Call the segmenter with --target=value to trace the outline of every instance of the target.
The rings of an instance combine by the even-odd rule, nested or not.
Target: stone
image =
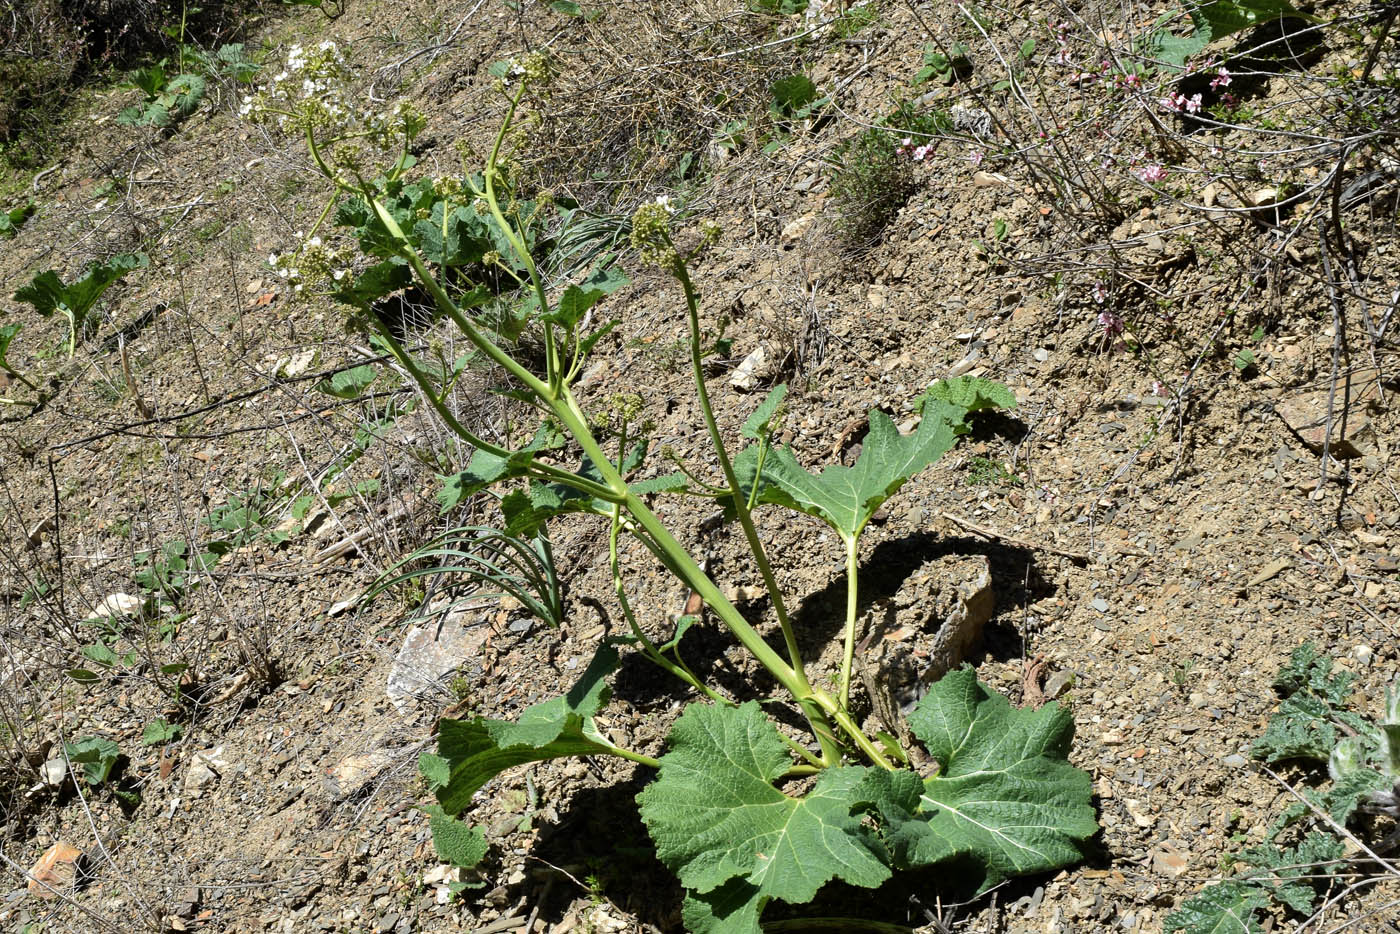
[[[383,749],[370,752],[355,754],[346,757],[334,766],[325,779],[326,790],[334,797],[341,798],[354,793],[362,788],[388,766],[392,763],[392,756]]]
[[[761,345],[746,357],[738,366],[731,377],[730,382],[733,387],[743,392],[751,392],[757,389],[762,379],[767,376],[769,367],[767,349]]]
[[[1189,853],[1181,849],[1169,841],[1165,841],[1156,847],[1152,852],[1152,865],[1155,872],[1173,878],[1179,877],[1189,869],[1190,863]]]
[[[445,605],[424,622],[409,628],[389,673],[386,686],[386,695],[399,711],[406,711],[416,699],[432,694],[443,677],[456,670],[478,654],[490,631],[479,614],[481,610],[493,604],[491,600],[474,600],[452,607]]]
[[[118,592],[104,597],[87,617],[88,621],[103,618],[114,618],[139,615],[144,602],[139,598],[129,594]]]
[[[1096,598],[1089,603],[1091,608],[1101,613],[1106,613],[1109,609],[1109,605],[1107,601],[1102,598]]]
[[[790,245],[801,239],[811,227],[817,217],[814,213],[796,219],[786,225],[780,233],[780,239],[783,245]]]
[[[51,846],[29,870],[28,890],[31,894],[43,899],[57,898],[71,886],[77,874],[77,864],[82,855],[81,851],[63,841],[58,841]]]
[[[201,790],[233,770],[233,760],[223,745],[196,752],[185,775],[184,786],[186,793],[197,796]]]
[[[1375,430],[1368,411],[1380,401],[1380,372],[1374,368],[1363,368],[1340,375],[1335,393],[1324,389],[1298,395],[1276,406],[1275,411],[1294,434],[1315,453],[1321,454],[1326,434],[1329,395],[1333,399],[1332,434],[1328,446],[1329,454],[1338,458],[1361,457],[1375,452]]]
[[[39,768],[39,778],[47,785],[54,787],[62,785],[68,773],[67,761],[61,756],[48,759]]]
[[[1077,672],[1070,670],[1061,670],[1053,673],[1047,678],[1042,692],[1047,700],[1053,700],[1059,698],[1075,684],[1077,677]]]
[[[1291,560],[1287,558],[1279,558],[1268,563],[1251,578],[1247,586],[1251,589],[1271,579],[1292,566]]]

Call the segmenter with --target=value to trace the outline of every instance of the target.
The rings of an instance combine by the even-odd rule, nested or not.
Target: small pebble
[[[1108,602],[1102,598],[1095,598],[1090,604],[1091,608],[1100,612],[1107,612],[1109,608]]]

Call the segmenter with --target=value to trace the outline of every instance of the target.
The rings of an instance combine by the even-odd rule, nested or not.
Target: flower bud
[[[1328,767],[1329,773],[1333,781],[1340,781],[1347,775],[1357,770],[1361,764],[1361,748],[1360,741],[1355,737],[1346,737],[1339,741],[1334,748],[1329,758]]]

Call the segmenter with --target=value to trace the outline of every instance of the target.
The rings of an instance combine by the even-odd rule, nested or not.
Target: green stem
[[[844,708],[848,707],[853,662],[858,605],[858,539],[853,536],[845,540],[846,550],[847,602],[846,621],[843,654],[838,687],[840,705]]]
[[[533,259],[522,237],[511,223],[506,220],[495,191],[495,176],[502,146],[513,117],[526,90],[528,81],[523,79],[513,97],[508,96],[509,104],[506,115],[494,140],[484,171],[485,199],[494,218],[521,263],[526,267],[542,313],[549,308],[543,283]],[[546,321],[544,325],[547,382],[552,394],[560,392],[564,384],[559,348],[553,324]]]
[[[799,697],[810,692],[811,688],[806,675],[799,647],[788,616],[783,596],[752,518],[752,513],[740,487],[716,420],[704,377],[698,311],[698,297],[684,263],[678,262],[673,271],[683,289],[687,309],[693,378],[701,410],[726,483],[731,491],[737,516],[770,596],[784,639],[789,659],[801,690]],[[823,755],[830,761],[833,754],[838,750],[823,747]]]
[[[615,594],[633,635],[643,647],[644,654],[654,663],[674,676],[689,684],[715,703],[728,703],[725,698],[696,678],[692,672],[670,661],[642,631],[631,608],[622,577],[618,543],[622,523],[621,506],[614,507],[609,536],[609,559]]]

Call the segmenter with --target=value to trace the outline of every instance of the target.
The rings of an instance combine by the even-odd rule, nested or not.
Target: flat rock
[[[456,670],[479,652],[489,631],[478,614],[493,602],[488,600],[477,600],[449,609],[409,629],[388,676],[386,693],[391,702],[401,711],[405,710],[417,699],[434,692],[443,677]]]
[[[1289,428],[1315,453],[1321,454],[1326,436],[1329,397],[1332,398],[1332,433],[1328,448],[1330,455],[1340,458],[1353,458],[1373,453],[1375,448],[1375,430],[1368,412],[1380,400],[1381,388],[1378,369],[1364,368],[1341,375],[1334,393],[1327,389],[1313,391],[1298,395],[1276,406],[1275,410]]]
[[[30,869],[29,874],[28,891],[33,895],[45,899],[57,898],[70,887],[76,876],[78,860],[83,856],[81,851],[63,841],[58,841],[51,846]]]
[[[87,617],[88,620],[103,618],[114,618],[126,616],[135,616],[140,613],[143,603],[141,599],[135,596],[121,592],[117,592],[104,597]]]
[[[196,752],[185,774],[184,787],[187,794],[196,795],[207,786],[218,780],[233,769],[234,764],[231,756],[223,745]]]
[[[332,768],[325,778],[326,789],[333,797],[340,798],[354,793],[362,788],[388,766],[392,763],[392,756],[385,750],[377,750],[367,753],[360,753],[345,757]]]
[[[751,392],[757,389],[761,381],[768,375],[769,367],[767,350],[764,346],[760,345],[743,360],[735,370],[730,380],[731,386],[743,392]]]
[[[935,681],[960,664],[979,638],[995,607],[989,563],[985,555],[943,557],[927,561],[908,578],[894,599],[876,605],[858,625],[865,634],[857,651],[860,677],[883,728],[900,731],[900,715],[909,711]]]

